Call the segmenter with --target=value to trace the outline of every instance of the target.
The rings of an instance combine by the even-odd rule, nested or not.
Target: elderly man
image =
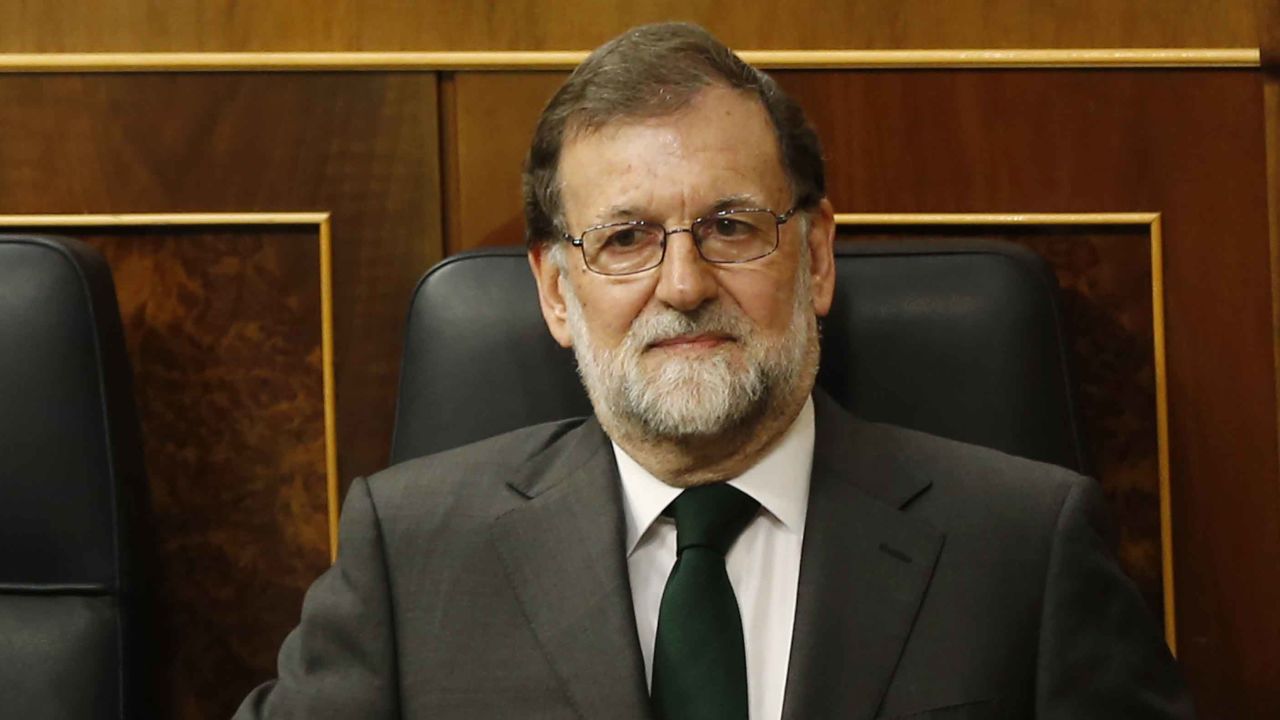
[[[250,694],[238,718],[791,718],[1186,718],[1191,707],[1159,631],[1101,541],[1098,491],[1092,482],[1062,469],[852,418],[813,387],[819,359],[817,321],[832,303],[834,223],[817,139],[796,105],[770,80],[695,26],[668,24],[634,29],[593,52],[551,100],[536,130],[524,177],[529,256],[546,322],[555,339],[574,351],[596,415],[522,430],[400,466],[354,483],[346,501],[338,561],[308,592],[299,626],[280,651],[279,678]]]

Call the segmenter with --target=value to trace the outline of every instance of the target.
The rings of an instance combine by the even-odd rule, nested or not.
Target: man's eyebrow
[[[749,193],[737,194],[723,197],[714,203],[707,214],[712,214],[734,209],[751,208],[760,208],[764,207],[763,201],[758,197]]]
[[[756,195],[749,193],[741,193],[722,197],[712,204],[704,215],[709,215],[728,210],[747,208],[764,208],[764,202]],[[619,204],[605,208],[594,217],[592,224],[604,224],[639,219],[643,219],[646,212],[636,206]]]
[[[628,205],[616,205],[606,208],[596,215],[592,224],[601,224],[638,219],[641,218],[642,212],[634,206]]]

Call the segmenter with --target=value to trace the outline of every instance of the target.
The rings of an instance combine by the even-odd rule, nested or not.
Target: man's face
[[[833,222],[826,201],[807,219],[795,217],[781,227],[779,249],[769,256],[743,264],[717,265],[702,260],[689,233],[670,235],[664,261],[658,268],[627,276],[603,276],[586,269],[580,250],[560,244],[559,262],[544,250],[531,255],[546,319],[556,340],[575,349],[584,379],[598,412],[632,424],[648,434],[667,438],[714,434],[754,416],[785,393],[808,392],[816,366],[816,316],[825,315],[831,302]],[[790,209],[792,195],[772,126],[757,98],[714,85],[698,94],[688,106],[671,116],[620,121],[566,141],[559,162],[565,225],[574,236],[592,226],[628,220],[645,220],[685,229],[696,219],[726,209],[769,208],[779,215]]]

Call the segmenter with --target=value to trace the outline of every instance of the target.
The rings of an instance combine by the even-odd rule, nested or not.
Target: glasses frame
[[[741,264],[761,259],[775,253],[780,244],[780,227],[786,223],[802,208],[798,203],[781,215],[768,208],[739,208],[724,210],[694,219],[688,227],[669,228],[656,222],[641,220],[626,221],[596,225],[586,228],[579,236],[575,237],[566,232],[562,232],[562,238],[581,251],[585,268],[596,274],[613,277],[632,275],[648,271],[661,266],[664,261],[669,237],[674,234],[689,233],[694,240],[695,246],[700,258],[706,262],[718,265]],[[737,214],[748,213],[767,213],[772,216],[775,222],[775,242],[769,251],[755,257],[741,260],[711,260],[703,254],[701,243],[693,232],[693,228],[705,222]],[[586,234],[596,231],[612,228],[635,227],[658,227],[662,229],[661,251],[655,263],[640,269],[617,273],[602,272],[593,267],[587,259],[584,239]]]

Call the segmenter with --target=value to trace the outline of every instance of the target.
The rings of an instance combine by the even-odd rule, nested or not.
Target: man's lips
[[[649,345],[650,349],[681,350],[700,350],[713,348],[725,343],[732,342],[735,338],[721,334],[704,334],[682,335],[657,341]]]

